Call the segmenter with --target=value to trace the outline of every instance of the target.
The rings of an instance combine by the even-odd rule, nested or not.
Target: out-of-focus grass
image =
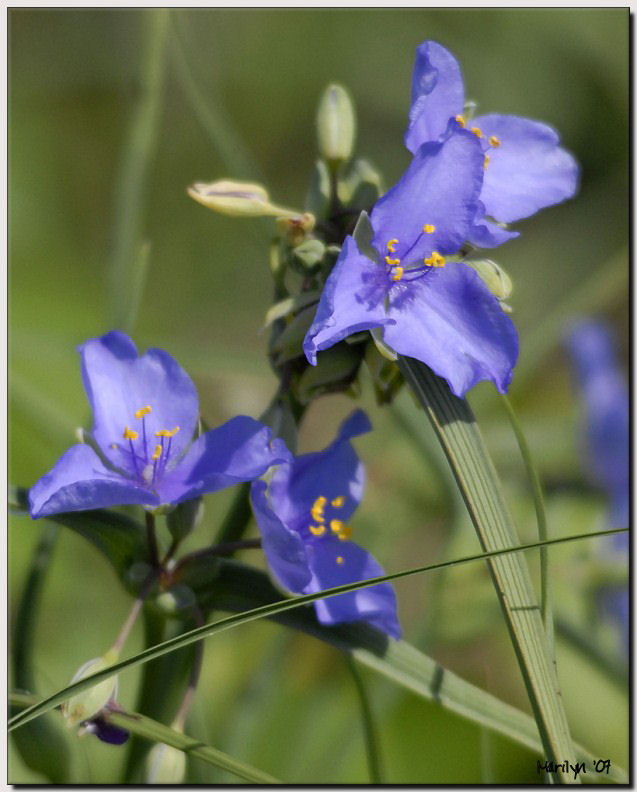
[[[558,313],[581,283],[603,276],[605,261],[623,253],[627,239],[628,11],[621,9],[420,9],[179,9],[172,11],[165,91],[142,228],[151,245],[149,275],[134,337],[140,347],[162,346],[176,356],[199,385],[203,416],[214,425],[240,411],[257,417],[276,386],[265,357],[267,334],[259,334],[271,290],[266,253],[272,225],[216,216],[188,199],[184,188],[195,180],[229,176],[264,179],[275,201],[301,208],[315,155],[315,104],[328,81],[346,83],[359,111],[358,151],[381,169],[388,185],[398,178],[410,159],[403,146],[414,48],[427,37],[449,46],[463,65],[469,97],[479,102],[479,111],[515,113],[553,123],[583,166],[579,198],[518,224],[523,236],[491,254],[511,273],[516,288],[511,301],[521,340],[520,384],[510,389],[542,476],[581,481],[576,404],[555,328],[541,361],[525,376],[525,342],[543,331],[543,318]],[[144,10],[11,9],[10,14],[10,92],[9,446],[11,481],[29,487],[73,441],[73,428],[90,420],[75,346],[111,328],[105,295],[114,230],[116,176],[137,97]],[[271,625],[252,625],[208,642],[200,695],[192,723],[202,738],[288,781],[365,782],[365,755],[353,684],[336,651]],[[353,525],[357,537],[391,570],[474,548],[475,541],[462,509],[453,527],[448,504],[414,446],[410,446],[388,413],[375,408],[368,383],[362,397],[377,431],[356,443],[368,468],[368,496]],[[399,582],[397,589],[406,637],[464,676],[522,707],[526,699],[497,605],[482,566],[449,571],[437,588],[433,576]],[[81,663],[110,646],[129,605],[102,557],[79,539],[63,532],[48,579],[37,631],[37,669],[43,694],[63,685]],[[480,782],[480,731],[368,675],[378,717],[387,780],[395,782]],[[620,764],[626,760],[625,695],[571,649],[558,642],[558,663],[576,739]],[[523,537],[535,535],[532,509],[514,441],[485,385],[477,387],[471,398],[500,471]],[[117,782],[121,750],[71,736],[77,782]],[[313,404],[301,434],[301,451],[323,448],[354,403],[339,395]],[[40,525],[25,517],[10,519],[10,617],[13,613]],[[576,548],[552,551],[557,612],[582,620]],[[550,529],[567,534],[598,527],[600,499],[582,500],[572,509],[548,492]],[[492,746],[493,766],[500,782],[536,782],[535,758],[499,740]],[[627,290],[618,289],[594,306],[627,334]],[[231,494],[206,497],[206,517],[189,546],[212,535]],[[11,753],[11,782],[41,781]],[[220,781],[206,768],[192,765],[193,780]],[[135,674],[129,674],[121,701],[132,706]],[[607,691],[601,699],[581,695],[592,688]],[[193,108],[194,94],[205,103]]]

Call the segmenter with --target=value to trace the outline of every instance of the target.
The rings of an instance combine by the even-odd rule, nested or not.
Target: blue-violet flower
[[[496,298],[475,271],[463,262],[449,257],[461,250],[478,210],[484,172],[484,155],[478,138],[451,119],[445,139],[422,144],[401,180],[376,203],[370,218],[374,236],[368,249],[362,251],[353,237],[347,237],[338,260],[325,285],[314,321],[303,342],[307,360],[316,366],[317,352],[328,348],[349,335],[367,329],[382,328],[384,342],[397,353],[415,358],[430,366],[436,374],[446,379],[455,394],[462,397],[478,380],[492,380],[501,392],[508,390],[518,353],[517,331]]]
[[[503,223],[508,223],[530,216],[540,209],[563,201],[575,195],[578,184],[578,166],[572,155],[559,146],[560,137],[552,127],[540,122],[511,115],[488,114],[469,119],[465,111],[465,96],[461,66],[450,52],[434,41],[425,41],[418,47],[413,75],[410,117],[405,139],[406,147],[415,155],[424,142],[439,140],[447,134],[449,120],[453,119],[470,130],[480,141],[484,157],[484,179],[480,196],[481,208],[467,239],[479,247],[493,247],[519,234],[502,229],[487,217]]]
[[[363,580],[384,574],[383,569],[372,555],[350,540],[351,528],[346,524],[364,496],[365,471],[349,439],[371,430],[371,424],[360,409],[344,421],[334,442],[323,451],[297,456],[292,463],[276,467],[268,486],[263,480],[252,483],[252,503],[262,537],[263,548],[272,573],[280,585],[287,590],[299,594],[315,593],[331,587]],[[384,583],[314,602],[318,621],[326,625],[362,620],[398,639],[401,633],[396,611],[396,598],[391,585]]]
[[[291,455],[281,439],[273,439],[271,429],[248,416],[237,416],[218,428],[204,433],[193,441],[198,421],[198,396],[194,383],[177,362],[162,349],[150,349],[140,357],[132,340],[124,334],[114,331],[80,345],[83,380],[94,418],[91,444],[75,444],[59,459],[54,468],[33,486],[29,495],[32,518],[58,513],[137,503],[151,510],[162,504],[174,504],[242,482],[259,478],[272,464],[290,461]]]

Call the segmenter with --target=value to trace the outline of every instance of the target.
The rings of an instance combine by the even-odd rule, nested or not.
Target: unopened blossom
[[[262,537],[263,548],[270,568],[277,582],[288,591],[300,594],[315,593],[333,587],[383,575],[383,569],[371,554],[351,540],[352,530],[348,522],[364,496],[365,471],[350,442],[351,438],[371,430],[371,426],[365,414],[359,410],[343,423],[334,442],[323,451],[296,456],[291,463],[277,467],[268,486],[263,480],[252,483],[252,503]],[[391,584],[383,583],[317,601],[314,605],[318,620],[326,625],[363,620],[397,639],[401,633],[396,611],[396,598]]]
[[[29,496],[32,517],[125,504],[139,504],[150,510],[164,504],[176,504],[262,475],[272,464],[289,461],[291,456],[282,440],[272,438],[271,429],[248,416],[238,416],[194,439],[198,421],[198,395],[194,384],[188,375],[168,353],[159,349],[150,349],[140,357],[130,337],[115,331],[81,344],[82,375],[94,420],[91,442],[74,445],[58,460],[53,469],[32,487]]]

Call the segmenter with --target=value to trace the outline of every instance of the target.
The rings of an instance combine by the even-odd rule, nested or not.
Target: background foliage
[[[594,530],[603,525],[604,501],[585,481],[578,430],[578,403],[560,341],[568,318],[585,313],[605,315],[627,339],[628,123],[628,12],[621,9],[479,9],[172,10],[154,155],[149,165],[142,233],[150,244],[148,277],[134,333],[139,347],[162,346],[177,358],[199,386],[202,415],[213,426],[239,412],[259,416],[277,385],[266,359],[267,332],[259,334],[271,290],[266,251],[273,227],[266,221],[241,221],[212,214],[186,197],[187,184],[229,176],[264,181],[276,203],[301,208],[316,153],[313,114],[326,83],[339,80],[349,88],[358,109],[358,151],[382,171],[389,187],[410,161],[403,144],[415,47],[429,37],[448,47],[463,64],[468,94],[484,113],[498,110],[552,123],[583,166],[580,197],[518,225],[524,235],[493,253],[514,279],[513,315],[521,337],[521,355],[511,393],[546,487],[549,526],[554,536]],[[114,259],[123,156],[140,87],[147,10],[10,10],[10,193],[10,479],[26,487],[34,483],[72,442],[74,429],[89,420],[76,345],[111,328],[118,309],[109,298]],[[289,782],[365,782],[366,766],[356,689],[337,650],[269,623],[254,623],[207,641],[204,670],[189,730],[203,740]],[[363,380],[362,400],[377,430],[356,442],[368,470],[368,495],[354,522],[355,535],[390,571],[480,550],[432,436],[419,422],[409,395],[402,392],[396,409],[376,409],[369,381]],[[396,586],[405,637],[458,674],[524,709],[526,695],[484,563],[400,581]],[[363,671],[370,681],[386,773],[389,782],[537,782],[534,756]],[[38,693],[50,693],[66,683],[80,664],[110,645],[131,604],[101,555],[80,537],[61,529],[35,634]],[[558,634],[558,668],[573,737],[606,759],[626,765],[628,708],[625,685]],[[533,506],[515,440],[491,386],[479,385],[469,397],[506,488],[524,542],[535,538]],[[551,549],[556,613],[582,636],[593,637],[590,614],[591,542]],[[124,751],[68,734],[75,782],[118,782]],[[32,552],[45,524],[15,517],[10,522],[10,616],[15,611]],[[311,406],[301,434],[301,452],[323,447],[354,404],[344,396],[329,396]],[[188,543],[194,547],[213,534],[233,493],[207,497],[205,519]],[[12,750],[9,779],[16,784],[42,781]],[[218,782],[232,779],[191,761],[189,780]],[[137,672],[123,674],[121,701],[132,706]],[[599,644],[611,653],[614,637],[602,631]],[[141,629],[127,649],[141,649]]]

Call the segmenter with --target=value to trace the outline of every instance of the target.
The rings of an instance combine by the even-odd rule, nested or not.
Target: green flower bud
[[[356,119],[352,101],[346,89],[337,84],[330,84],[325,91],[320,101],[317,116],[317,126],[318,146],[321,155],[334,169],[351,157],[355,139],[356,129]]]
[[[292,219],[300,218],[303,213],[278,206],[270,202],[268,193],[261,185],[230,180],[220,180],[210,183],[198,182],[189,187],[187,191],[192,198],[203,205],[220,213],[232,216],[257,217],[268,216]]]
[[[511,295],[513,288],[511,279],[502,267],[492,260],[487,259],[482,260],[466,261],[467,264],[474,269],[492,292],[499,300],[507,299]]]
[[[186,766],[186,757],[183,751],[163,743],[157,743],[151,750],[146,761],[146,784],[182,784],[185,778]]]
[[[97,715],[111,699],[116,698],[118,685],[117,676],[113,676],[91,687],[80,692],[62,704],[61,710],[68,727],[74,726]],[[92,659],[81,666],[71,680],[71,684],[87,677],[110,666],[118,660],[118,653],[110,649],[104,656]]]

